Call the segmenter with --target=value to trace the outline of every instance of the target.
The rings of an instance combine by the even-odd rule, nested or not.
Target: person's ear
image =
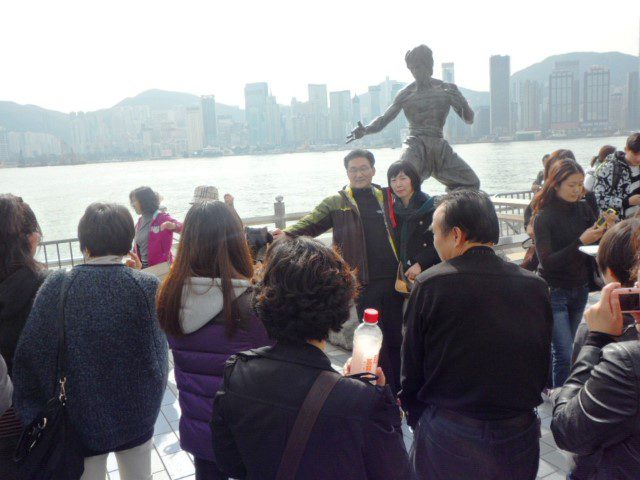
[[[453,227],[453,231],[455,243],[456,246],[460,246],[464,244],[466,240],[465,237],[464,232],[458,227]]]
[[[372,165],[373,176],[375,176],[376,172],[375,166],[374,168]]]

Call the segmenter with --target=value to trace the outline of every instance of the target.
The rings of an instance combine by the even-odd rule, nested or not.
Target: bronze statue
[[[347,138],[347,143],[369,134],[376,133],[385,128],[403,110],[409,124],[409,135],[405,141],[406,147],[402,154],[402,159],[411,161],[416,167],[423,181],[432,176],[446,186],[448,190],[459,188],[469,188],[478,189],[480,185],[478,177],[465,161],[455,153],[449,144],[443,137],[443,128],[451,107],[468,124],[473,124],[474,113],[466,100],[455,85],[432,78],[433,72],[433,53],[425,44],[406,52],[405,60],[408,68],[416,80],[400,91],[389,108],[380,116],[374,119],[369,125],[365,126],[360,122]]]

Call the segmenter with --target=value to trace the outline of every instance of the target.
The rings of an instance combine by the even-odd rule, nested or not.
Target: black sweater
[[[546,283],[537,276],[501,259],[488,247],[474,247],[462,255],[437,265],[419,275],[412,291],[405,316],[405,333],[402,351],[401,397],[403,408],[408,411],[408,424],[414,426],[427,404],[458,412],[469,417],[486,420],[510,418],[532,411],[542,400],[540,394],[545,385],[548,373],[553,318]]]
[[[589,280],[589,257],[577,249],[582,245],[579,238],[585,230],[593,225],[596,220],[596,215],[585,201],[573,202],[566,202],[556,197],[534,218],[534,225],[536,252],[540,263],[539,273],[551,287],[562,288],[573,288],[587,285]]]

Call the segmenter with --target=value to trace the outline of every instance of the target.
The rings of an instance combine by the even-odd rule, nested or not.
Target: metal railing
[[[496,209],[500,223],[500,241],[495,249],[503,253],[512,250],[518,252],[522,251],[521,243],[528,238],[524,231],[524,210],[532,196],[531,192],[520,191],[498,194],[491,197]],[[70,239],[45,241],[40,243],[40,247],[37,257],[42,262],[50,269],[56,269],[72,267],[85,262],[77,238]],[[244,226],[273,226],[281,229],[286,228],[288,222],[295,222],[310,212],[300,212],[286,213],[285,205],[283,196],[277,196],[274,203],[274,214],[270,215],[249,217],[242,219]]]

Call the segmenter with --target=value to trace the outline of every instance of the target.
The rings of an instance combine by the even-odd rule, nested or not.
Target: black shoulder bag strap
[[[311,433],[319,414],[329,395],[341,377],[337,372],[322,371],[316,380],[307,395],[303,403],[297,416],[292,430],[287,441],[286,445],[276,477],[276,480],[294,480]]]
[[[65,324],[65,317],[64,312],[67,296],[72,280],[72,274],[65,273],[63,282],[61,288],[59,300],[58,313],[56,326],[57,328],[58,346],[56,372],[56,380],[60,387],[59,399],[64,405],[66,398],[66,347]]]

